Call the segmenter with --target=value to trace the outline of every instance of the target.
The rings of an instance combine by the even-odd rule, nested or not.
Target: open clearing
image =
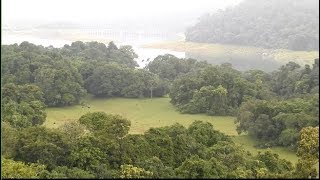
[[[261,56],[265,59],[272,59],[283,64],[288,62],[293,61],[299,64],[314,64],[314,59],[319,58],[319,51],[295,51],[284,49],[268,49],[250,46],[240,46],[232,45],[216,44],[200,43],[180,41],[166,41],[168,42],[163,42],[151,44],[142,47],[149,48],[153,48],[168,49],[176,51],[183,51],[181,52],[200,54],[212,57],[212,59],[219,58],[242,57],[242,59],[253,57]]]
[[[75,106],[58,108],[47,108],[47,119],[44,125],[51,128],[56,128],[65,123],[71,121],[76,121],[81,116],[88,112],[103,111],[107,113],[119,114],[125,117],[131,121],[131,126],[130,133],[143,133],[151,127],[158,127],[171,125],[175,123],[179,123],[185,126],[190,125],[195,120],[199,120],[209,122],[213,124],[214,128],[228,135],[231,135],[235,142],[242,144],[244,148],[254,154],[255,154],[259,151],[265,151],[268,149],[258,149],[253,146],[258,142],[247,135],[238,136],[234,122],[235,117],[211,116],[200,114],[182,114],[175,110],[174,106],[170,104],[170,98],[164,97],[165,98],[141,99],[115,98],[107,99],[88,98],[86,102],[90,108],[83,108],[79,105]],[[297,157],[295,153],[284,148],[277,147],[275,148],[271,148],[272,151],[279,154],[283,158],[289,160],[294,163],[297,162]]]
[[[136,134],[137,133],[143,133],[151,127],[159,127],[171,125],[175,123],[179,123],[185,126],[189,126],[194,120],[200,120],[209,122],[213,124],[215,129],[217,129],[226,134],[231,135],[237,135],[234,124],[234,117],[218,116],[210,116],[202,114],[190,115],[192,114],[182,114],[175,110],[174,106],[170,104],[170,98],[136,99],[122,98],[106,99],[88,98],[87,103],[90,108],[83,108],[79,105],[75,106],[59,108],[47,108],[47,118],[44,126],[55,128],[65,123],[65,122],[78,120],[80,116],[81,116],[88,112],[103,111],[107,113],[122,115],[131,121],[130,133]]]

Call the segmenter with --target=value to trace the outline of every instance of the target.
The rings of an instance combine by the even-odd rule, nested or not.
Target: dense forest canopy
[[[2,114],[1,121],[2,143],[2,167],[4,171],[1,177],[58,178],[186,178],[280,178],[316,176],[314,165],[318,162],[319,154],[318,128],[319,122],[319,59],[315,59],[314,64],[301,66],[293,62],[288,63],[272,73],[267,73],[260,70],[238,71],[229,64],[213,65],[193,59],[178,58],[168,54],[158,56],[143,69],[139,69],[134,60],[137,56],[130,45],[118,47],[111,41],[107,46],[102,43],[78,41],[60,48],[37,46],[28,42],[1,46],[1,71],[2,95],[1,104]],[[82,116],[75,122],[70,122],[56,129],[50,129],[42,126],[46,119],[45,107],[84,104],[83,100],[88,93],[98,97],[112,97],[145,98],[161,97],[168,94],[173,105],[182,113],[206,113],[210,115],[230,115],[237,116],[236,124],[238,133],[246,133],[260,140],[263,147],[280,146],[288,147],[297,152],[300,159],[295,165],[270,152],[260,153],[254,156],[234,143],[230,137],[214,129],[212,124],[195,120],[188,128],[179,124],[158,128],[150,128],[145,134],[128,134],[132,122],[123,116],[107,114],[103,112],[91,112]]]
[[[202,16],[197,23],[186,31],[186,40],[189,41],[207,43],[216,43],[255,46],[275,49],[280,48],[295,50],[319,50],[319,0],[266,0],[245,0],[238,5],[232,8],[228,8],[225,10],[221,10],[215,13]]]
[[[304,98],[295,98],[287,100],[251,100],[242,104],[237,115],[237,121],[236,119],[238,133],[247,132],[252,136],[260,140],[260,147],[269,147],[277,145],[287,147],[293,150],[297,149],[300,131],[304,128],[310,126],[314,127],[319,126],[319,94],[311,96],[308,96]]]
[[[6,123],[2,123],[1,130],[4,134],[3,143],[7,148],[2,148],[2,161],[3,177],[10,178],[14,177],[37,178],[143,178],[262,178],[275,178],[306,177],[310,171],[314,177],[316,172],[311,163],[301,160],[295,168],[291,162],[279,158],[278,154],[273,154],[269,151],[253,155],[231,141],[229,137],[215,130],[210,123],[196,121],[187,128],[179,124],[158,128],[151,128],[144,134],[127,134],[130,127],[130,121],[120,116],[106,114],[102,112],[84,114],[77,122],[70,123],[58,129],[49,129],[39,126],[28,127],[18,131]],[[318,128],[304,129],[302,136],[310,138],[309,133],[318,133]],[[308,152],[306,144],[299,143],[299,151]],[[310,151],[307,156],[313,157],[318,156]],[[303,153],[303,157],[307,154]]]

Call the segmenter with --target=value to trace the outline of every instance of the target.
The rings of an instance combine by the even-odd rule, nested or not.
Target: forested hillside
[[[130,46],[117,47],[112,41],[107,46],[101,43],[93,42],[86,43],[78,41],[60,48],[37,46],[27,42],[11,45],[1,45],[1,81],[2,85],[1,114],[2,155],[2,177],[9,178],[15,177],[34,178],[282,178],[316,176],[317,172],[314,166],[319,160],[319,101],[319,59],[315,60],[312,66],[306,65],[302,67],[292,61],[271,73],[255,70],[243,72],[234,69],[231,64],[213,65],[192,59],[178,58],[168,54],[157,57],[143,69],[138,69],[134,59],[137,55]],[[298,153],[299,161],[295,165],[270,152],[251,154],[233,142],[230,137],[217,130],[209,123],[195,121],[188,127],[177,124],[171,126],[149,129],[145,134],[128,134],[132,122],[122,116],[97,112],[91,112],[82,116],[75,122],[69,122],[60,127],[53,129],[42,126],[46,119],[46,106],[61,107],[80,104],[85,107],[83,100],[87,94],[91,94],[97,98],[106,97],[148,98],[159,97],[169,94],[172,103],[181,113],[206,113],[210,115],[232,115],[237,116],[238,133],[246,133],[259,139],[263,147],[278,146],[287,146]]]
[[[202,16],[194,26],[189,28],[186,32],[186,40],[189,41],[207,43],[216,43],[255,46],[275,49],[280,48],[295,50],[319,50],[319,0],[307,0],[303,1],[297,0],[245,0],[236,6],[225,10],[221,10],[215,13]]]

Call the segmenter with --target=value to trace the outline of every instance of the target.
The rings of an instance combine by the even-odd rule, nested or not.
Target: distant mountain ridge
[[[228,8],[223,11],[221,10],[213,14],[207,14],[201,17],[195,25],[187,29],[186,34],[186,41],[206,43],[217,43],[226,44],[245,45],[276,49],[281,48],[295,50],[319,50],[319,1],[317,0],[260,0],[245,0],[238,5],[232,8]]]

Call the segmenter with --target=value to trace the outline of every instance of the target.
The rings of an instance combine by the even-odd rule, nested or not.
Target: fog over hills
[[[130,29],[147,31],[148,29],[152,30],[156,29],[166,31],[184,31],[185,28],[195,23],[198,17],[205,12],[210,12],[225,8],[239,3],[241,0],[214,1],[210,0],[186,1],[179,0],[171,1],[167,0],[159,1],[151,1],[143,0],[133,1],[123,0],[115,1],[111,3],[107,1],[97,0],[88,1],[88,0],[77,1],[73,0],[67,1],[60,0],[54,1],[49,0],[45,1],[37,0],[24,1],[20,0],[4,0],[2,4],[3,6],[3,24],[10,28],[98,28],[106,28],[111,27],[115,29]]]
[[[319,50],[319,0],[270,0],[266,1],[262,0],[245,0],[233,8],[230,8],[202,16],[198,22],[187,30],[186,35],[187,41],[206,43],[218,43],[255,46],[269,48],[282,48],[294,50]]]

